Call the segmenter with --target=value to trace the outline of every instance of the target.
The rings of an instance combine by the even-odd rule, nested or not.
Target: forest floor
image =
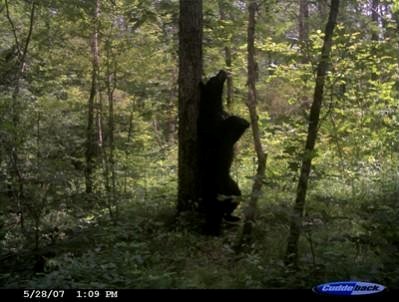
[[[395,285],[398,280],[398,261],[394,260],[391,272],[386,270],[388,256],[377,255],[372,247],[353,231],[353,220],[342,217],[329,220],[325,217],[315,216],[306,220],[300,247],[301,253],[299,270],[293,271],[283,265],[283,259],[288,232],[290,205],[286,203],[260,203],[259,214],[255,228],[253,245],[246,247],[240,254],[233,251],[240,234],[241,225],[225,225],[222,236],[218,237],[210,237],[201,234],[188,225],[194,222],[183,218],[176,223],[174,202],[172,198],[168,201],[155,199],[150,202],[128,202],[120,206],[120,213],[117,223],[113,223],[106,213],[85,221],[78,230],[42,250],[40,257],[43,261],[42,272],[33,272],[37,267],[37,259],[30,253],[22,253],[1,259],[0,281],[3,288],[146,288],[310,288],[320,283],[338,280],[357,280],[372,281],[386,285]],[[346,207],[341,200],[340,205]]]

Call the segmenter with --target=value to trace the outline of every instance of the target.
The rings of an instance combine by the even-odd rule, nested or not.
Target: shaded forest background
[[[308,120],[330,1],[290,0],[257,0],[255,37],[257,106],[261,142],[267,154],[266,176],[263,182],[263,194],[258,201],[252,242],[239,254],[234,248],[242,226],[226,226],[221,237],[207,237],[193,230],[197,222],[175,215],[177,195],[178,37],[179,2],[171,0],[43,1],[2,0],[0,7],[0,287],[218,288],[307,288],[323,282],[348,279],[376,282],[397,288],[399,280],[399,152],[399,2],[381,0],[341,1],[337,25],[334,32],[329,71],[326,78],[317,145],[314,151],[299,249],[299,268],[286,267],[284,261],[292,211],[307,132]],[[228,70],[233,76],[225,89],[226,109],[249,120],[247,105],[247,43],[248,1],[205,1],[203,5],[204,27],[203,49],[204,79],[211,77],[220,69]],[[248,203],[257,167],[252,134],[248,130],[238,144],[232,174],[243,191],[238,215],[242,214]]]

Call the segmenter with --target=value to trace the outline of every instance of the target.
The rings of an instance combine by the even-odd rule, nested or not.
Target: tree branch
[[[18,52],[18,58],[21,54],[20,45],[18,39],[15,25],[14,24],[10,15],[9,9],[8,0],[5,0],[6,16],[11,26],[15,41]]]
[[[26,38],[24,47],[20,63],[20,70],[23,71],[23,67],[24,65],[27,52],[28,48],[30,42],[33,29],[36,2],[34,1],[32,1],[31,11],[30,16],[30,22],[28,34]]]

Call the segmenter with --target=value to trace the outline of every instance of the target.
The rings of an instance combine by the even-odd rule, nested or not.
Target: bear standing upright
[[[199,160],[200,186],[200,197],[202,200],[203,209],[206,214],[206,233],[216,235],[220,234],[220,228],[223,217],[227,220],[234,220],[232,213],[237,206],[233,199],[236,196],[240,196],[241,192],[237,184],[230,176],[230,170],[234,155],[234,145],[250,125],[246,120],[236,116],[231,116],[223,110],[223,103],[222,99],[224,83],[227,77],[227,73],[221,70],[217,75],[213,77],[205,84],[201,83],[201,94],[198,123]]]

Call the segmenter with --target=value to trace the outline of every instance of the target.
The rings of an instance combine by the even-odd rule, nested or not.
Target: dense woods
[[[330,281],[357,280],[399,288],[399,1],[393,0],[247,0],[83,0],[1,0],[0,10],[0,288],[307,288]],[[226,201],[234,204],[233,215],[220,214],[217,232],[204,232],[215,209]],[[226,148],[223,142],[233,134],[236,126],[241,127]],[[216,78],[219,89],[224,86],[222,98],[211,84]],[[210,198],[203,186],[215,187]],[[206,152],[203,147],[203,128],[206,133]],[[227,190],[218,175],[225,175]]]

